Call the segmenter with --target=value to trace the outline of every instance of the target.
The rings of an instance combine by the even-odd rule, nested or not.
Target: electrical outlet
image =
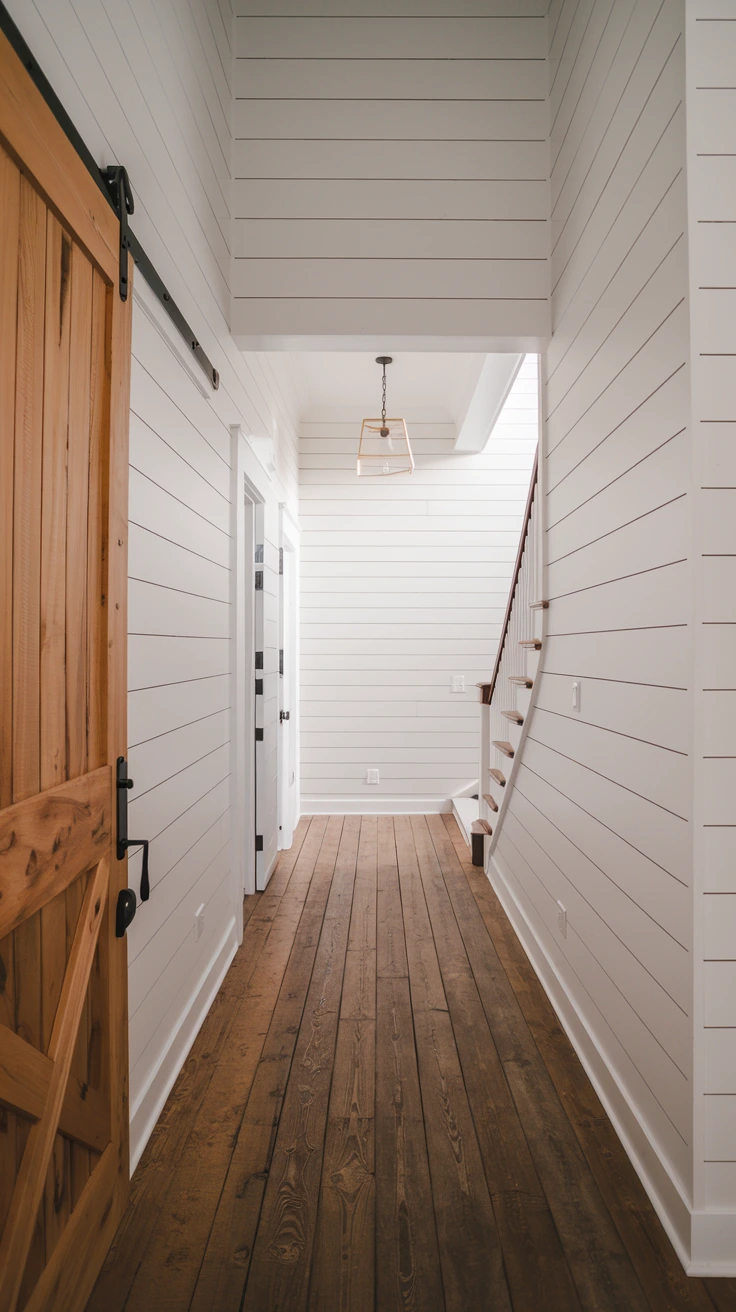
[[[575,680],[572,684],[572,708],[575,710],[580,710],[580,706],[581,684],[579,680]]]
[[[201,904],[195,913],[194,936],[195,942],[200,939],[204,931],[205,909],[205,904]]]
[[[451,693],[465,693],[465,680],[464,675],[451,675]]]
[[[558,928],[563,938],[566,938],[567,930],[567,914],[566,909],[560,901],[557,901],[558,912],[557,916]]]
[[[368,784],[379,784],[379,769],[367,769],[366,782]]]

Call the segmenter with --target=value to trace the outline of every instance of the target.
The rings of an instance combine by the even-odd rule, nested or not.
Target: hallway
[[[292,849],[283,854],[265,893],[247,899],[245,937],[134,1175],[129,1206],[87,1311],[270,1312],[301,1308],[429,1312],[513,1308],[515,1312],[568,1312],[578,1309],[732,1312],[736,1307],[736,1281],[687,1279],[483,872],[473,869],[453,818],[431,817],[317,817],[300,821]]]

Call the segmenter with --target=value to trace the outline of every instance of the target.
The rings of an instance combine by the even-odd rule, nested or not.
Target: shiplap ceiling
[[[407,353],[394,354],[392,365],[387,369],[389,413],[409,417],[428,417],[460,423],[474,394],[485,356],[481,354],[459,353]],[[357,416],[380,413],[381,371],[374,352],[297,352],[289,354],[288,361],[299,398],[302,418],[322,416],[338,409],[342,417],[348,414]]]

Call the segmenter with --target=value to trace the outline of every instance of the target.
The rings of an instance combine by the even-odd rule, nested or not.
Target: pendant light
[[[386,366],[392,363],[392,357],[381,356],[376,358],[376,363],[382,366],[382,410],[380,419],[363,419],[357,462],[357,472],[359,476],[382,476],[413,472],[414,463],[405,420],[401,418],[392,419],[386,417]]]

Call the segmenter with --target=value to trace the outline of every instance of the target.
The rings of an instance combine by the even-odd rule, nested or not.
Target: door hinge
[[[255,651],[255,669],[260,670],[264,669],[263,662],[263,657],[264,653],[261,651]]]
[[[255,728],[255,741],[260,742],[264,741],[264,728]]]
[[[280,722],[282,724],[286,721],[290,721],[290,712],[288,711],[281,710],[279,714]]]
[[[264,572],[261,570],[257,570],[255,573],[255,591],[263,590],[264,586]]]
[[[255,848],[256,852],[263,852],[263,835],[256,835],[255,840]]]
[[[280,546],[279,551],[279,574],[282,575],[284,574],[284,548]]]
[[[279,653],[279,675],[283,678],[284,670],[284,650],[280,648]]]
[[[262,678],[256,678],[255,683],[255,695],[263,695],[263,682],[264,682]]]
[[[264,562],[264,544],[258,544],[255,548],[255,562],[256,564]]]
[[[130,241],[128,233],[128,216],[134,213],[134,199],[126,169],[119,165],[110,165],[103,172],[103,177],[111,194],[120,225],[119,260],[119,293],[121,301],[126,301],[128,296],[128,255],[130,248]]]

